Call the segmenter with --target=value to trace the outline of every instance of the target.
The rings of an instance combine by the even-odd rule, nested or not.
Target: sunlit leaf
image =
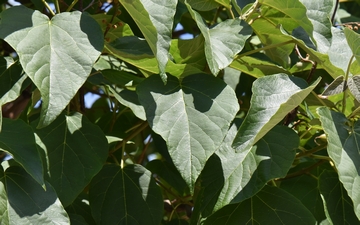
[[[34,11],[23,6],[19,6],[10,8],[1,13],[0,37],[10,44],[16,51],[19,56],[20,62],[24,70],[41,92],[43,102],[40,119],[38,127],[43,127],[49,125],[60,114],[82,85],[90,73],[93,65],[101,53],[103,46],[103,34],[98,24],[88,14],[84,14],[78,11],[61,13],[54,16],[51,20],[45,15],[38,11]],[[17,21],[15,26],[13,21]]]
[[[96,174],[100,171],[107,157],[108,151],[108,145],[107,140],[100,128],[88,121],[85,117],[78,113],[66,116],[61,114],[51,125],[36,131],[38,138],[37,142],[42,148],[46,156],[49,177],[49,181],[55,189],[60,199],[64,206],[69,205],[88,184],[92,178]]]
[[[127,166],[122,169],[117,165],[111,164],[113,165],[106,165],[92,181],[90,187],[90,204],[95,221],[99,224],[140,224],[157,225],[161,223],[163,212],[163,202],[161,192],[159,188],[153,179],[150,172],[140,165],[131,165]]]
[[[138,86],[137,90],[140,102],[145,108],[146,116],[151,128],[157,133],[160,134],[167,143],[168,149],[174,163],[190,188],[192,193],[195,181],[203,168],[207,160],[215,151],[221,143],[226,133],[231,122],[239,109],[238,103],[234,91],[221,80],[215,77],[204,74],[194,74],[181,80],[169,75],[167,85],[163,84],[158,76],[152,76],[148,78]]]
[[[344,31],[345,36],[348,44],[353,53],[353,55],[355,56],[357,63],[358,61],[358,65],[360,68],[360,34],[357,33],[347,28],[345,28]]]

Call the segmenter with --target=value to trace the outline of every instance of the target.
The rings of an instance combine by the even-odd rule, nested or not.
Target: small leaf
[[[129,25],[120,20],[118,17],[113,17],[113,15],[110,15],[102,14],[98,14],[92,15],[92,19],[93,18],[97,21],[101,28],[103,32],[107,31],[106,34],[105,38],[107,42],[111,42],[117,39],[118,38],[126,36],[132,36],[134,35]]]
[[[208,11],[216,8],[220,6],[220,5],[217,0],[187,0],[187,3],[193,8],[200,11]]]
[[[151,176],[150,172],[140,165],[135,165],[137,164],[127,166],[122,169],[117,165],[112,164],[110,165],[105,165],[98,175],[94,177],[91,183],[89,192],[90,204],[95,221],[99,224],[138,224],[157,225],[161,222],[163,214],[163,201],[161,191]]]
[[[215,75],[217,75],[219,71],[225,68],[232,62],[235,57],[243,48],[247,39],[252,35],[252,29],[246,22],[239,19],[240,18],[233,19],[229,19],[216,25],[216,26],[210,29],[207,26],[204,22],[200,14],[193,10],[189,4],[186,4],[189,11],[192,17],[196,22],[201,32],[205,39],[205,53],[207,61],[211,71]]]
[[[327,150],[330,157],[333,161],[338,172],[339,178],[347,192],[353,202],[356,215],[360,220],[360,192],[358,192],[358,188],[360,185],[360,174],[359,170],[360,166],[360,149],[358,144],[360,141],[360,121],[355,122],[352,128],[348,126],[348,121],[344,114],[338,112],[330,111],[330,108],[322,107],[317,109],[320,116],[320,120],[328,139],[328,146]]]
[[[44,127],[50,124],[60,114],[77,92],[86,80],[91,71],[93,65],[99,56],[103,48],[103,34],[98,24],[88,14],[84,14],[78,11],[61,13],[54,16],[51,20],[45,15],[38,11],[34,11],[23,6],[15,6],[1,12],[0,37],[10,44],[16,51],[19,56],[20,62],[25,72],[29,76],[40,91],[43,99],[40,119],[38,127]]]
[[[257,79],[253,84],[252,90],[253,94],[251,100],[251,105],[247,115],[239,130],[237,135],[233,142],[233,146],[237,152],[245,151],[249,151],[249,146],[253,145],[261,138],[272,128],[284,118],[288,113],[299,105],[316,86],[320,82],[320,78],[311,85],[309,87],[305,81],[300,78],[289,76],[285,74],[275,74],[277,75],[268,76]]]
[[[360,102],[360,75],[357,75],[353,76],[349,78],[348,79],[348,86],[350,91],[354,96],[357,101]]]
[[[7,201],[7,205],[1,205],[0,208],[1,215],[7,211],[7,218],[3,217],[1,218],[4,225],[11,224],[23,224],[21,225],[44,224],[54,225],[61,224],[70,224],[68,216],[56,195],[55,191],[49,183],[45,181],[46,191],[20,167],[15,166],[7,169],[4,175],[1,179],[1,184],[2,188],[0,188],[1,194]]]
[[[348,44],[353,53],[353,55],[355,56],[357,63],[358,61],[358,66],[360,66],[360,34],[359,34],[354,31],[349,29],[350,28],[345,28],[344,31],[345,36]]]
[[[3,122],[3,129],[0,135],[0,149],[7,152],[13,156],[14,160],[20,164],[33,178],[38,183],[45,188],[43,166],[40,154],[39,154],[35,140],[34,133],[30,126],[21,120],[11,120],[5,118]]]
[[[224,225],[247,224],[285,225],[290,224],[294,225],[315,224],[316,220],[306,207],[297,199],[285,191],[275,187],[265,186],[258,194],[253,197],[238,204],[230,205],[215,213],[204,221],[203,225]]]
[[[169,50],[170,46],[173,23],[173,19],[176,11],[177,0],[120,0],[121,5],[127,10],[138,26],[143,34],[158,62],[159,69],[161,77],[164,83],[166,83],[166,78],[165,69],[169,59]]]
[[[169,75],[167,85],[163,84],[158,76],[152,76],[148,78],[137,87],[138,94],[140,103],[144,106],[147,119],[151,127],[156,133],[160,134],[167,143],[168,149],[174,163],[177,168],[182,175],[189,187],[191,192],[193,192],[194,184],[197,178],[204,166],[207,160],[215,151],[221,143],[226,133],[231,122],[235,116],[239,108],[237,100],[234,91],[221,80],[215,77],[204,74],[195,74],[186,77],[180,81],[174,77]]]
[[[100,171],[108,155],[108,147],[107,140],[100,128],[88,121],[85,117],[78,113],[67,116],[63,115],[59,116],[52,124],[40,130],[36,130],[38,144],[42,147],[47,159],[47,164],[49,172],[49,181],[55,189],[60,199],[64,206],[71,204],[74,200],[90,181],[94,175]]]
[[[339,76],[332,82],[327,86],[321,95],[324,96],[328,96],[335,95],[341,93],[342,93],[346,90],[347,86],[347,84],[345,84],[344,76],[342,75],[340,76]]]
[[[318,180],[318,186],[324,202],[325,212],[329,221],[333,224],[360,224],[360,222],[356,216],[354,212],[354,207],[352,202],[341,183],[336,172],[327,170],[322,173]]]

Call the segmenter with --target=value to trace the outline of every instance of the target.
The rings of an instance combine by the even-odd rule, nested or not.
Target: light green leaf
[[[342,70],[342,73],[336,75],[344,75],[347,70],[348,65],[351,58],[353,54],[351,49],[350,48],[346,39],[346,37],[343,31],[337,28],[331,27],[332,35],[333,36],[332,40],[331,45],[327,53],[331,63]]]
[[[225,225],[248,224],[286,225],[290,224],[294,225],[315,224],[316,220],[306,207],[297,199],[285,191],[275,187],[265,186],[258,194],[253,197],[238,204],[230,205],[215,213],[204,221],[203,225]]]
[[[312,85],[308,86],[305,81],[300,78],[289,76],[285,74],[275,74],[277,75],[268,76],[257,79],[253,84],[252,90],[253,94],[251,100],[251,105],[247,115],[239,130],[237,135],[233,142],[233,146],[237,152],[249,151],[249,146],[253,145],[286,116],[288,113],[299,105],[316,86],[320,82],[320,78],[313,83]]]
[[[180,81],[173,76],[169,76],[167,85],[163,85],[159,76],[152,76],[148,78],[137,87],[138,94],[140,103],[144,106],[147,119],[151,127],[156,133],[160,134],[167,143],[168,149],[174,163],[177,168],[182,175],[189,187],[191,192],[193,192],[194,184],[197,178],[204,166],[207,160],[215,151],[220,145],[229,127],[230,123],[233,119],[238,111],[239,107],[234,91],[221,80],[215,77],[204,74],[194,74],[186,77]]]
[[[256,78],[259,78],[268,75],[270,75],[278,73],[286,73],[290,75],[290,73],[282,67],[267,61],[262,60],[252,57],[248,56],[244,56],[240,58],[236,58],[230,65],[231,68],[233,68],[250,75]]]
[[[260,5],[265,5],[283,13],[283,14],[287,16],[281,20],[288,19],[290,19],[298,26],[303,28],[310,37],[312,37],[313,29],[312,23],[311,23],[306,14],[306,9],[304,5],[298,0],[284,0],[280,1],[274,0],[259,0]]]
[[[165,69],[169,59],[169,50],[170,46],[173,23],[173,19],[176,11],[177,0],[120,0],[121,5],[126,9],[136,23],[143,34],[158,62],[159,71],[161,76],[164,83],[166,83],[166,78]]]
[[[243,48],[247,39],[252,35],[252,29],[246,22],[239,19],[240,18],[233,19],[229,19],[216,25],[216,26],[210,29],[207,26],[204,22],[200,14],[193,10],[189,4],[186,4],[190,13],[192,17],[196,22],[201,32],[205,39],[205,53],[207,61],[211,71],[215,75],[217,75],[219,71],[225,68],[232,62],[235,57]]]
[[[56,195],[55,191],[49,183],[45,181],[46,191],[30,176],[20,167],[15,166],[7,169],[5,173],[1,178],[1,195],[7,203],[6,205],[1,205],[0,211],[3,216],[0,223],[6,225],[11,224],[33,225],[31,224],[52,224],[56,225],[61,224],[65,225],[70,224],[68,216]]]
[[[295,156],[295,150],[298,146],[299,142],[299,138],[296,133],[283,126],[276,126],[254,145],[247,154],[235,152],[231,145],[238,129],[234,124],[230,129],[219,150],[208,161],[200,177],[201,183],[200,185],[203,189],[202,196],[198,198],[200,202],[195,202],[195,212],[198,209],[196,207],[200,207],[201,217],[205,217],[231,203],[238,203],[254,195],[263,188],[266,183],[272,179],[285,176],[291,166]]]
[[[112,164],[110,165],[105,165],[99,174],[92,180],[89,191],[90,206],[92,211],[93,216],[97,224],[138,224],[157,225],[161,222],[163,214],[163,201],[161,191],[153,179],[150,172],[140,165],[131,165],[127,166],[122,169],[117,165]]]
[[[108,145],[107,140],[100,128],[88,121],[85,117],[78,113],[69,116],[61,115],[50,125],[42,129],[36,131],[37,136],[39,137],[38,142],[39,146],[43,149],[47,162],[49,174],[49,181],[55,189],[60,199],[64,206],[69,205],[88,184],[92,178],[96,174],[100,171],[108,155]]]
[[[34,133],[30,126],[21,120],[11,120],[5,118],[3,121],[3,129],[0,135],[0,149],[7,152],[13,156],[14,160],[20,164],[33,178],[38,183],[45,188],[43,166],[40,154],[38,152],[35,140]]]
[[[328,220],[333,224],[350,224],[355,225],[360,223],[354,212],[353,204],[351,200],[347,194],[346,191],[339,180],[338,174],[336,172],[327,170],[322,173],[318,180],[318,184],[320,192],[324,202],[325,212]]]
[[[358,61],[358,65],[360,68],[360,34],[356,33],[356,32],[349,29],[350,28],[345,28],[344,31],[345,36],[348,44],[353,53],[353,55],[355,56],[357,63]]]
[[[360,218],[360,192],[357,190],[360,185],[360,174],[359,170],[360,166],[360,156],[359,154],[360,150],[359,146],[360,138],[360,121],[358,121],[351,127],[347,126],[349,122],[344,114],[332,111],[328,108],[322,106],[318,111],[322,125],[327,136],[328,142],[328,146],[327,150],[330,157],[333,161],[339,174],[339,178],[351,199],[352,199],[354,206],[354,210],[359,220]]]
[[[341,93],[342,93],[346,90],[347,86],[347,84],[345,84],[344,76],[342,75],[338,77],[337,76],[334,81],[330,83],[331,84],[327,86],[321,95],[324,96],[328,96],[335,95]]]
[[[103,34],[98,24],[88,14],[84,14],[78,11],[61,13],[54,16],[51,20],[45,15],[38,11],[34,11],[23,6],[16,6],[1,12],[0,37],[10,44],[16,51],[19,56],[20,62],[25,72],[29,76],[40,91],[43,99],[40,119],[38,127],[44,127],[50,124],[60,114],[77,92],[86,80],[91,71],[93,65],[103,49]]]

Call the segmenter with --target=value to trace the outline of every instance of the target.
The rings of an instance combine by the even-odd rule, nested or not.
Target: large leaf
[[[330,60],[333,65],[341,69],[342,73],[336,75],[344,75],[347,70],[348,65],[351,58],[353,54],[351,49],[348,44],[346,37],[343,31],[339,29],[332,27],[331,30],[333,38],[332,39],[331,45],[328,51],[328,55]]]
[[[201,217],[206,217],[230,203],[237,203],[251,197],[261,190],[268,181],[275,178],[284,177],[287,173],[292,164],[295,154],[295,150],[298,146],[299,142],[299,138],[296,133],[283,126],[276,126],[252,147],[250,151],[246,154],[235,152],[231,145],[237,131],[237,126],[234,124],[230,129],[219,150],[208,161],[200,177],[201,182],[202,194],[195,206],[195,212],[200,209]],[[283,141],[286,138],[287,142]]]
[[[166,76],[165,71],[166,65],[169,59],[169,53],[168,53],[170,46],[172,29],[173,25],[173,20],[176,10],[177,0],[119,0],[122,5],[129,13],[136,23],[140,29],[149,45],[157,60],[161,77],[166,84]]]
[[[40,154],[38,152],[35,140],[34,133],[30,126],[21,120],[16,120],[4,119],[3,124],[3,129],[0,135],[0,149],[7,152],[12,155],[15,161],[22,165],[25,170],[32,176],[35,181],[45,188],[43,166]]]
[[[356,216],[353,209],[353,204],[339,180],[337,172],[331,171],[324,171],[321,175],[318,180],[318,186],[324,202],[325,211],[328,219],[333,224],[360,224],[360,222]]]
[[[20,62],[25,72],[29,76],[40,91],[43,101],[40,119],[38,127],[43,127],[49,125],[59,115],[86,80],[96,60],[99,56],[103,47],[103,34],[97,22],[88,15],[78,11],[61,13],[54,16],[51,20],[45,15],[22,6],[12,7],[2,12],[1,16],[0,33],[0,37],[10,44],[16,51],[19,56]]]
[[[106,165],[97,176],[95,176],[91,183],[89,192],[91,210],[97,224],[138,224],[157,225],[161,222],[163,214],[163,203],[161,191],[153,179],[150,172],[140,165],[131,165],[127,166],[122,169],[117,165],[112,164],[110,165]]]
[[[220,70],[225,68],[232,62],[234,58],[243,48],[247,39],[251,36],[252,30],[250,26],[244,21],[238,18],[234,19],[230,19],[223,22],[210,29],[207,26],[204,22],[200,14],[193,10],[189,4],[186,4],[191,15],[196,22],[201,32],[205,39],[205,53],[208,64],[211,71],[216,76]]]
[[[315,87],[319,83],[320,78],[316,81],[312,85],[308,86],[305,81],[300,78],[289,76],[285,74],[275,74],[277,75],[268,76],[257,79],[253,84],[252,90],[254,91],[251,100],[251,105],[247,115],[239,130],[237,135],[233,142],[233,146],[237,152],[248,151],[250,146],[254,144],[268,132],[272,128],[284,118],[288,113],[299,105]]]
[[[207,160],[215,151],[221,143],[228,129],[231,122],[239,109],[238,103],[234,91],[221,80],[215,77],[204,74],[195,74],[184,78],[181,81],[172,76],[168,76],[168,85],[163,85],[159,76],[152,76],[148,78],[137,87],[140,103],[144,106],[148,122],[153,130],[157,133],[161,135],[166,142],[171,156],[175,165],[189,186],[192,193],[195,181],[203,168]]]
[[[2,225],[17,224],[27,225],[38,224],[52,224],[56,225],[61,224],[65,225],[70,223],[68,216],[56,195],[56,193],[52,186],[47,182],[45,182],[46,187],[46,191],[20,167],[15,166],[7,169],[5,173],[1,177],[0,192],[2,203],[6,202],[6,204],[0,204],[1,223]]]
[[[269,186],[265,186],[258,194],[253,197],[238,204],[226,206],[226,207],[210,216],[203,224],[206,225],[226,225],[249,224],[285,225],[290,224],[298,225],[309,224],[315,224],[316,220],[315,219],[305,206],[302,205],[300,201],[293,196],[278,188]]]
[[[360,142],[360,121],[355,122],[352,127],[347,126],[349,122],[343,113],[331,111],[327,108],[321,106],[318,111],[322,125],[327,136],[328,142],[328,153],[330,157],[334,162],[338,172],[339,178],[347,192],[353,202],[356,215],[360,220],[360,193],[358,190],[360,183],[360,170],[359,172],[360,164],[360,148],[358,143]]]
[[[357,33],[347,28],[345,28],[344,31],[345,36],[348,44],[353,53],[353,55],[355,56],[357,63],[358,61],[358,65],[360,68],[360,34]]]
[[[72,202],[91,180],[93,176],[100,171],[107,157],[108,149],[108,145],[107,140],[100,128],[88,121],[85,117],[78,113],[67,116],[63,115],[59,116],[52,124],[42,129],[36,131],[39,146],[44,150],[49,173],[49,181],[55,189],[64,206],[68,206]]]

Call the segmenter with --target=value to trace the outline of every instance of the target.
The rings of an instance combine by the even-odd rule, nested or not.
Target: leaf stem
[[[350,71],[351,64],[355,56],[353,55],[352,55],[349,61],[347,69],[344,80],[345,82],[344,81],[343,91],[344,95],[343,93],[342,106],[342,113],[344,113],[346,108],[346,100],[347,94],[346,90],[347,86],[347,82]]]
[[[262,51],[278,47],[292,43],[294,43],[293,39],[288,41],[284,42],[271,45],[268,45],[264,47],[252,50],[244,53],[237,56],[236,58],[240,58],[246,56]]]
[[[60,11],[59,0],[55,0],[54,3],[55,3],[55,7],[56,13],[60,13]]]
[[[323,145],[321,145],[314,148],[308,151],[299,153],[300,154],[297,154],[295,158],[299,159],[300,158],[312,155],[314,153],[324,149],[327,147],[327,144]]]
[[[75,5],[78,1],[79,0],[73,0],[73,1],[69,7],[67,8],[66,12],[69,12]]]
[[[52,16],[55,16],[55,13],[54,12],[49,5],[45,0],[42,0],[43,3]]]

